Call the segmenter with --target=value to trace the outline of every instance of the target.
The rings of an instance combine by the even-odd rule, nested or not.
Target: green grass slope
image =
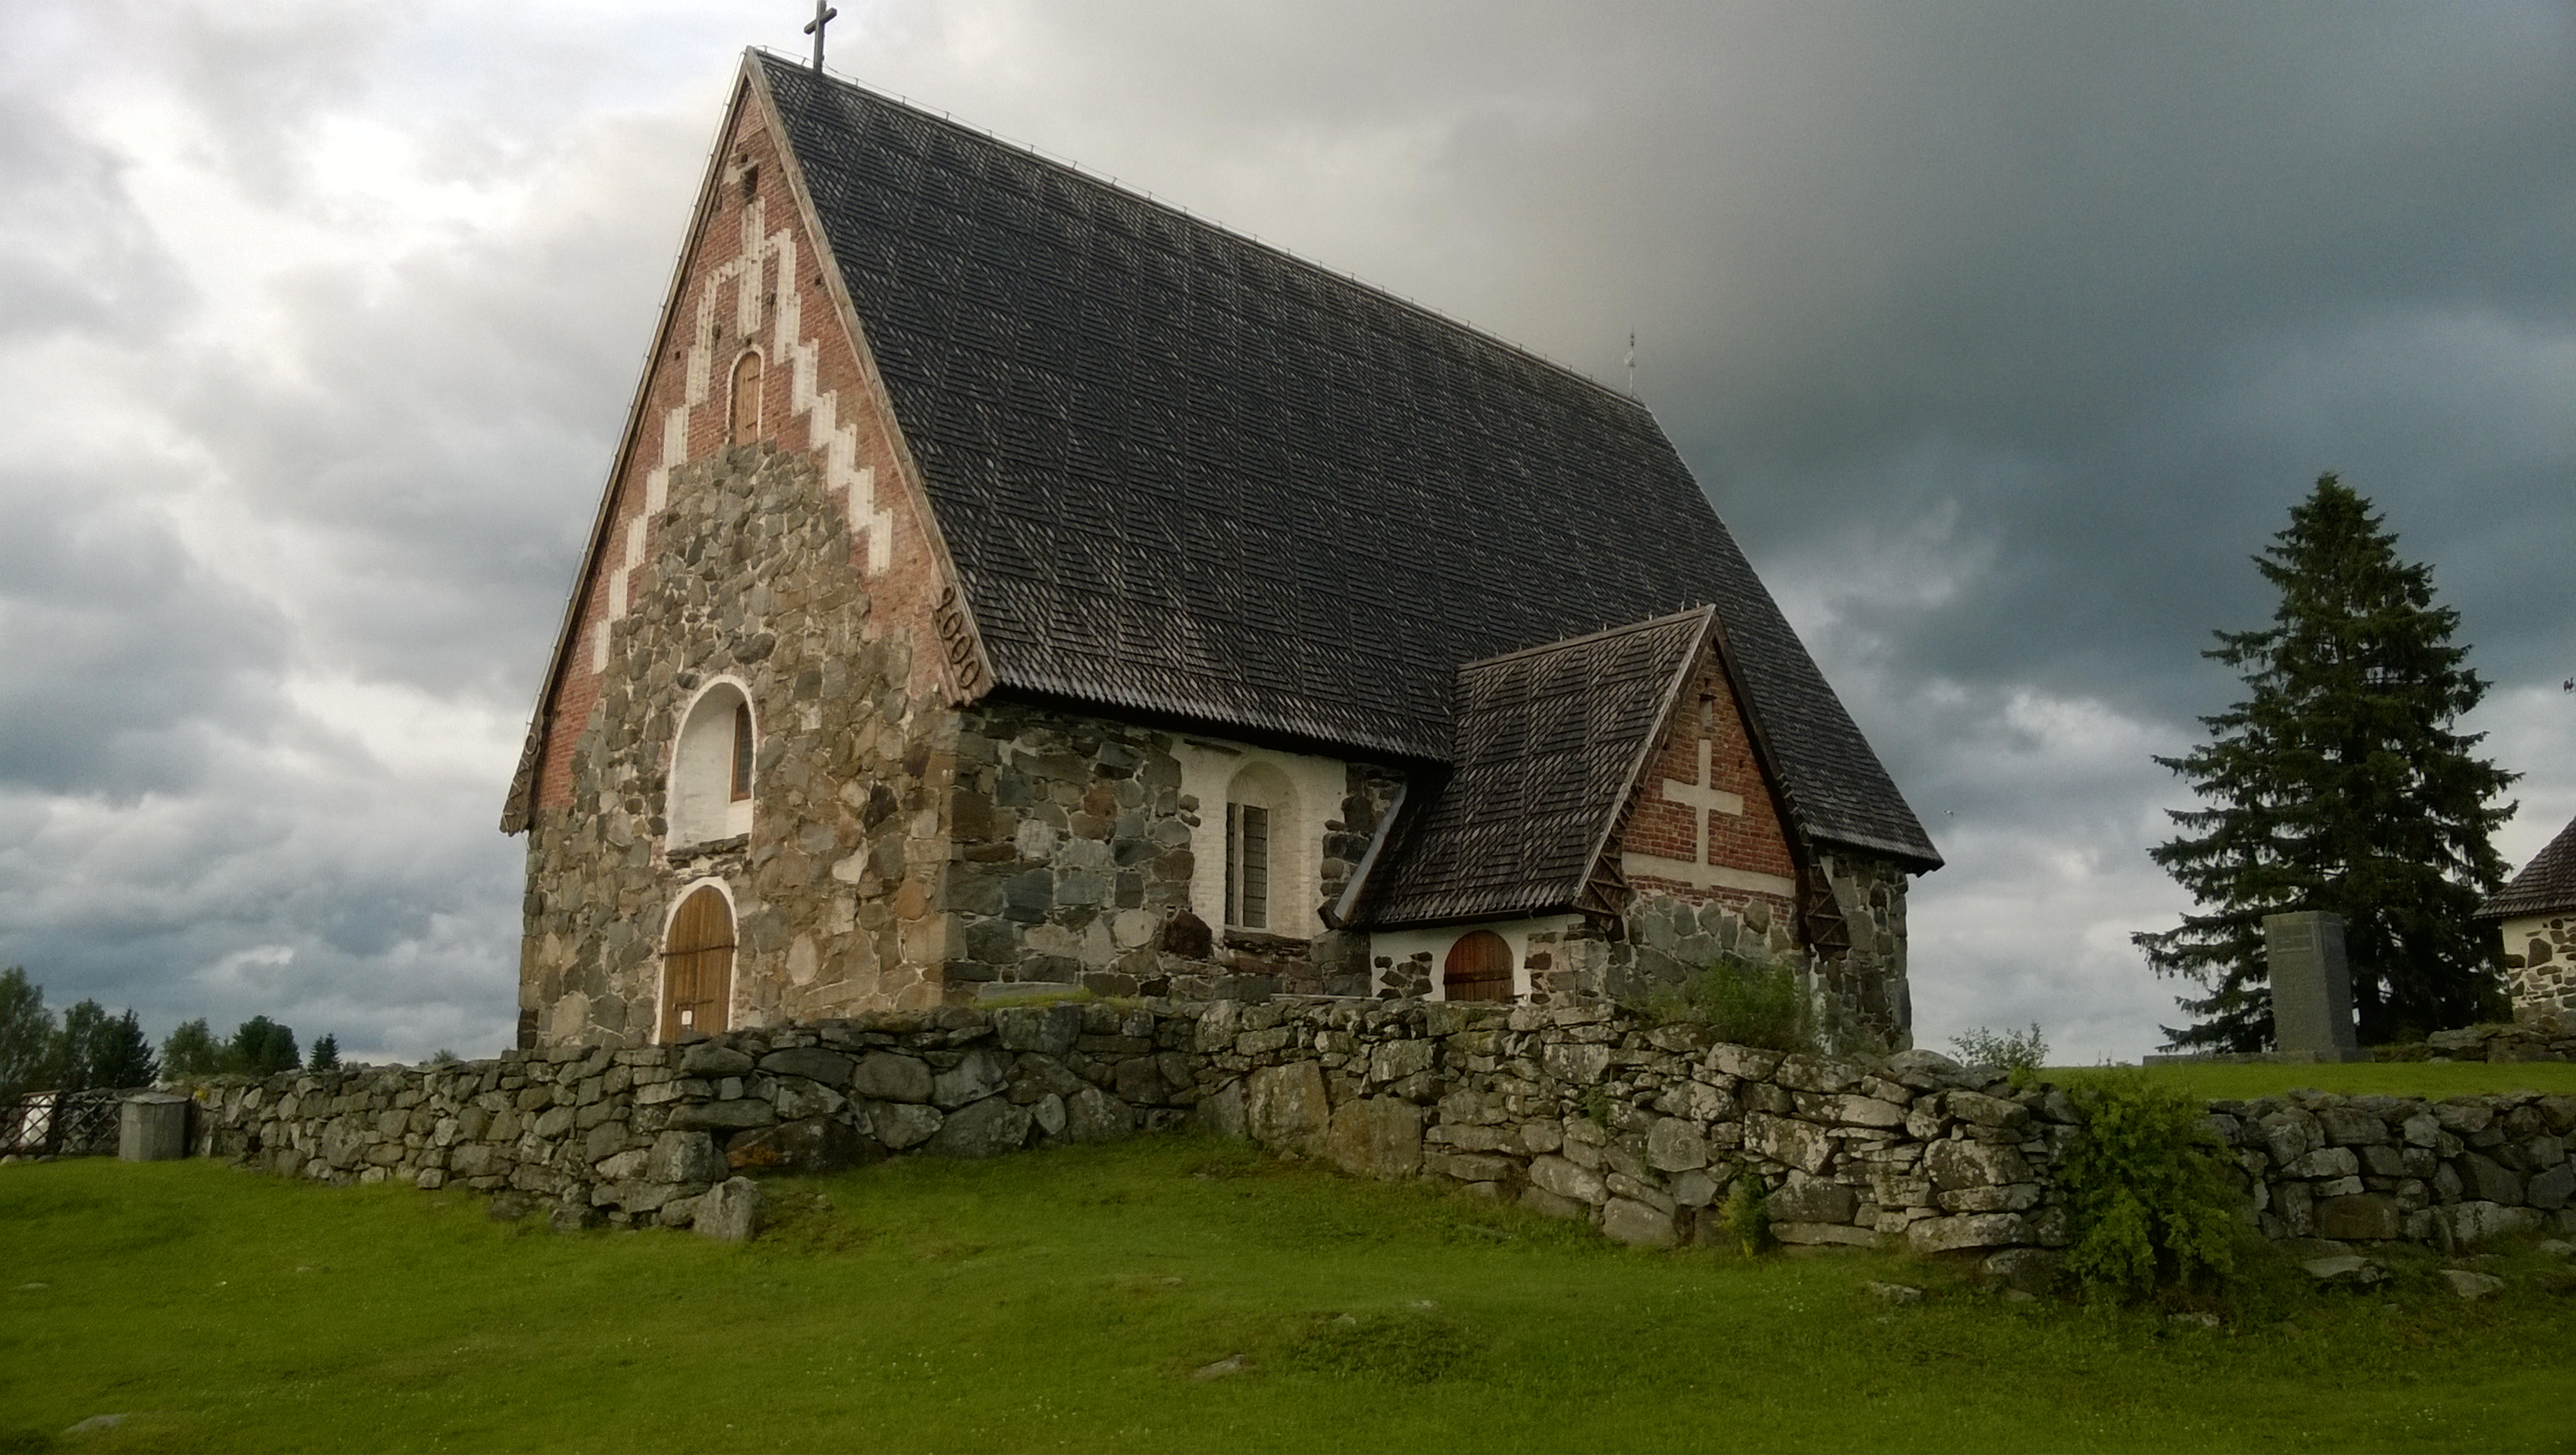
[[[1359,1182],[1205,1140],[1161,1139],[966,1164],[915,1159],[823,1181],[771,1184],[780,1225],[746,1248],[665,1232],[563,1234],[492,1222],[473,1196],[292,1184],[200,1162],[132,1166],[104,1160],[0,1167],[0,1216],[12,1257],[0,1300],[0,1450],[1090,1451],[1393,1450],[2564,1449],[2576,1332],[2576,1272],[2534,1251],[2503,1256],[2504,1295],[2469,1304],[2441,1289],[2429,1260],[2405,1261],[2386,1296],[2318,1295],[2295,1270],[2266,1267],[2212,1331],[2165,1317],[2003,1302],[1936,1267],[1884,1255],[1772,1256],[1621,1250],[1571,1226],[1448,1193]],[[1871,1279],[1925,1286],[1924,1302],[1893,1307],[1867,1292]],[[1246,1372],[1196,1379],[1193,1371],[1237,1355]],[[114,1429],[65,1434],[77,1421],[127,1413]]]
[[[2199,1063],[2171,1063],[2131,1072],[2213,1099],[2251,1099],[2308,1089],[2345,1094],[2378,1094],[2436,1100],[2454,1096],[2531,1091],[2560,1095],[2576,1094],[2576,1063],[2552,1062],[2497,1063],[2475,1062],[2364,1062],[2309,1065]],[[2041,1073],[2044,1078],[2072,1084],[2098,1072],[2098,1068],[2050,1068]]]

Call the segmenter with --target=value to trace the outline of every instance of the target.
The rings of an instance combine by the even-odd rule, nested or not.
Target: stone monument
[[[2274,1014],[2276,1050],[2287,1060],[2346,1061],[2365,1059],[2358,1046],[2344,938],[2344,924],[2340,917],[2328,912],[2311,911],[2266,916],[2263,923]]]

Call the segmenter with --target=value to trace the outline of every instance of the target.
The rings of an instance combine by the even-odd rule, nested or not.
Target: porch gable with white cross
[[[1693,818],[1695,853],[1690,861],[1634,851],[1622,853],[1621,869],[1629,878],[1651,877],[1706,890],[1727,889],[1795,898],[1796,884],[1786,877],[1709,863],[1713,814],[1743,817],[1746,807],[1741,795],[1714,787],[1712,775],[1713,743],[1704,736],[1698,743],[1698,782],[1687,783],[1667,778],[1659,780],[1660,794],[1665,802],[1689,807]]]

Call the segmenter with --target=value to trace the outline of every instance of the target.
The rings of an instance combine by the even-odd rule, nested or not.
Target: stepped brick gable
[[[1903,893],[1939,855],[1657,424],[1639,402],[1448,319],[990,137],[774,57],[750,54],[728,111],[502,818],[530,840],[522,982],[522,1042],[618,1047],[1062,986],[1121,996],[1265,994],[1595,1001],[1692,974],[1720,956],[1794,964],[1856,1038],[1906,1043]]]

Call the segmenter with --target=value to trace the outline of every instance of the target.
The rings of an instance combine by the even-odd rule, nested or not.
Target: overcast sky
[[[2184,751],[2237,685],[2199,655],[2212,628],[2260,625],[2271,603],[2248,561],[2321,470],[2342,471],[2434,573],[2494,691],[2475,719],[2523,804],[2499,845],[2518,865],[2576,808],[2576,468],[2576,5],[2465,5],[1388,5],[839,0],[833,69],[1127,182],[1615,382],[1635,330],[1637,382],[1949,858],[1913,891],[1918,1036],[2040,1021],[2063,1061],[2137,1057],[2176,1014],[2127,937],[2169,924],[2187,901],[2144,857],[2186,795],[2149,755]],[[493,824],[741,46],[802,50],[799,3],[13,0],[0,10],[0,833],[0,965],[23,963],[57,1006],[85,995],[140,1009],[150,1031],[265,1012],[368,1058],[496,1051],[513,1029],[521,846]]]

